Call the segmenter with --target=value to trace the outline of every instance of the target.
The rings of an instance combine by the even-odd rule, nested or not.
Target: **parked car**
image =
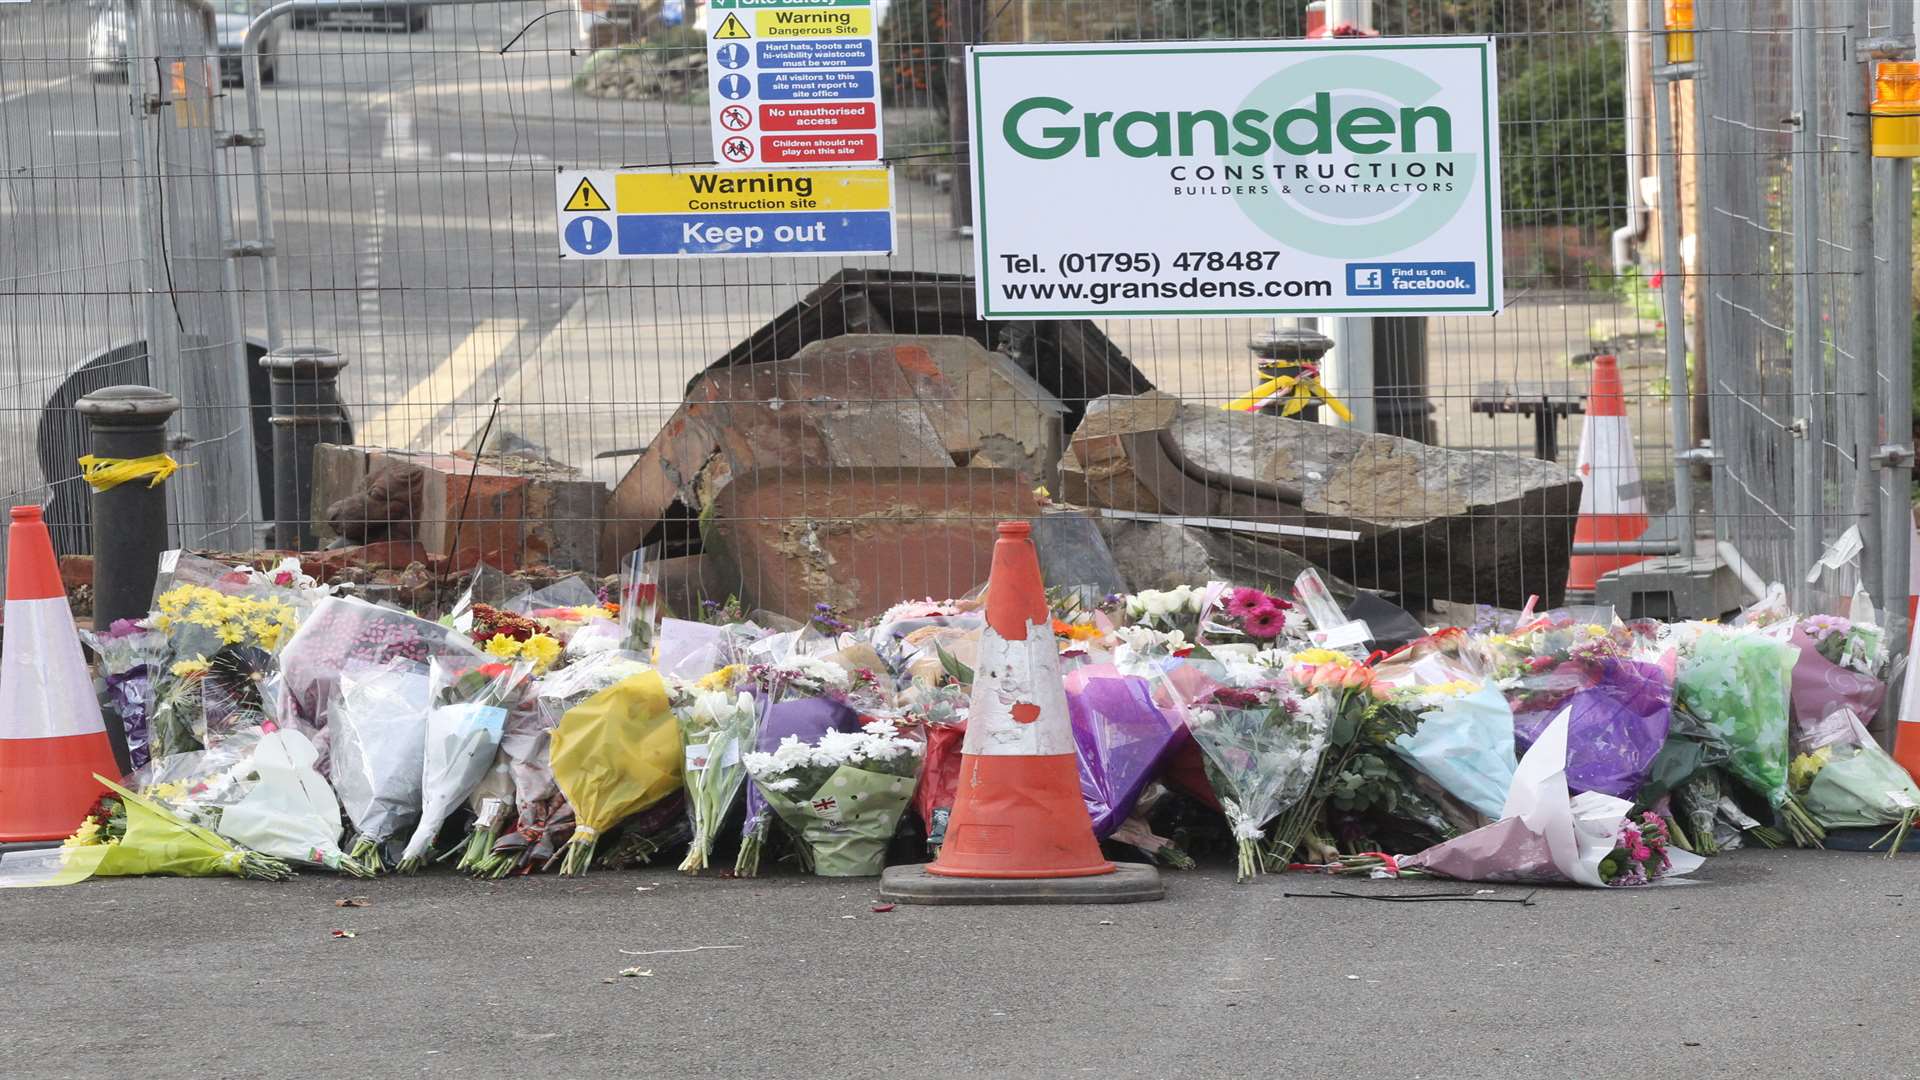
[[[379,0],[370,0],[364,4],[347,5],[319,10],[297,11],[291,16],[295,29],[312,29],[327,26],[354,27],[382,27],[420,33],[428,28],[430,6],[399,3],[384,3]]]
[[[127,78],[128,42],[128,13],[125,3],[113,2],[101,6],[87,33],[90,74],[96,79]],[[238,85],[242,79],[241,50],[246,29],[260,8],[254,0],[214,0],[215,33],[220,59],[221,81],[227,85]],[[276,21],[264,28],[260,44],[260,72],[262,84],[270,84],[277,80],[277,61],[281,40],[280,24]]]

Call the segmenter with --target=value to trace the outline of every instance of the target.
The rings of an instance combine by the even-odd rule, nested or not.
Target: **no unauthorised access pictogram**
[[[589,179],[583,177],[562,209],[571,212],[606,212],[611,210],[610,206]]]
[[[749,38],[751,35],[736,14],[729,13],[713,36],[714,40],[736,40]]]

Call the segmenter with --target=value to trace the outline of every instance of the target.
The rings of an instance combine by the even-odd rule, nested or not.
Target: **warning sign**
[[[561,256],[569,260],[695,256],[879,255],[891,253],[894,237],[892,178],[886,167],[672,171],[648,170],[560,170],[556,178],[556,202]],[[582,191],[613,194],[612,207],[587,214],[573,209]]]
[[[747,167],[764,168],[792,165],[877,162],[884,156],[874,0],[711,0],[709,55],[714,160]]]
[[[604,212],[612,209],[588,178],[582,178],[562,208],[567,212]]]

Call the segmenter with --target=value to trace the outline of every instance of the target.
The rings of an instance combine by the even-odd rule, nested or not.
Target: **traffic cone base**
[[[926,871],[937,876],[1034,879],[1093,876],[1114,873],[1115,865],[1103,858],[1091,830],[1091,819],[1079,791],[1078,765],[1075,755],[1021,756],[962,756],[961,786],[976,793],[969,799],[956,801],[939,857]],[[1048,822],[1046,828],[1025,828],[1003,822]]]
[[[0,843],[59,840],[71,836],[105,788],[95,783],[73,784],[73,776],[115,775],[119,772],[104,734],[98,738],[61,737],[0,740],[0,799]]]

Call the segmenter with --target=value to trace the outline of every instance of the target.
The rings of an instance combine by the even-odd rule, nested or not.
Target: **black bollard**
[[[270,375],[274,471],[274,544],[280,549],[311,550],[318,544],[312,525],[313,451],[319,443],[345,441],[347,431],[337,392],[337,378],[346,363],[335,350],[317,346],[288,346],[267,354],[259,363]]]
[[[140,476],[92,493],[93,619],[96,630],[105,632],[115,620],[144,618],[149,612],[160,556],[170,545],[165,485],[153,483],[152,476]],[[167,452],[165,426],[182,404],[172,395],[148,386],[125,385],[105,388],[80,398],[73,407],[89,424],[91,452],[98,459],[139,459]],[[109,716],[106,726],[115,759],[123,774],[131,770],[125,733],[117,717]]]

